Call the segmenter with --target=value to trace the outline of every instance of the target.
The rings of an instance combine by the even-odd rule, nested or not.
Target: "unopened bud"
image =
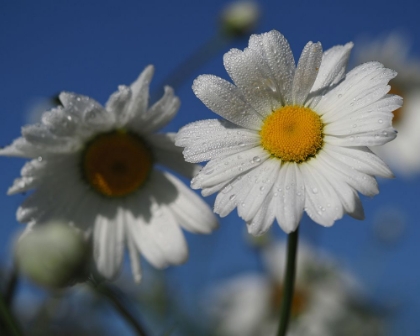
[[[225,7],[221,14],[221,22],[222,30],[226,35],[238,37],[246,35],[251,33],[255,28],[258,22],[260,15],[260,11],[259,7],[256,2],[250,1],[237,1],[232,3]]]
[[[83,275],[88,255],[88,245],[80,234],[73,228],[65,224],[58,222],[35,226],[34,230],[26,233],[18,240],[15,251],[15,256],[20,272],[38,284],[41,285],[54,288],[67,286]]]

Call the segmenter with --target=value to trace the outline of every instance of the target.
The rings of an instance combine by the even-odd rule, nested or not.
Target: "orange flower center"
[[[297,162],[303,162],[316,155],[323,143],[323,132],[322,134],[323,124],[319,115],[310,109],[302,106],[285,106],[275,111],[264,120],[264,123],[260,131],[261,141],[262,147],[268,151],[274,156],[284,161]]]
[[[393,111],[393,122],[394,126],[398,124],[401,120],[403,115],[403,107],[401,107]],[[391,86],[391,90],[387,93],[391,94],[395,94],[404,98],[404,96],[403,91],[398,88],[398,86],[395,86],[393,83]]]
[[[82,165],[84,176],[93,189],[103,195],[110,197],[120,197],[125,196],[139,189],[145,182],[151,170],[153,162],[151,153],[142,140],[142,139],[135,135],[122,130],[117,130],[109,133],[101,134],[94,138],[87,146],[83,154]]]

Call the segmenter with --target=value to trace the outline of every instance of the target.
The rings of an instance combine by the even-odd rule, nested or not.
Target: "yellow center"
[[[291,312],[291,318],[295,318],[303,313],[307,307],[308,303],[308,294],[304,289],[296,288],[295,287],[292,301]],[[272,285],[271,294],[271,303],[272,311],[277,313],[283,298],[284,293],[284,289],[282,285],[277,283]]]
[[[393,111],[393,125],[399,125],[397,124],[401,121],[403,114],[403,107],[401,107]],[[391,90],[387,93],[391,94],[395,94],[404,98],[403,91],[393,84],[391,86]]]
[[[103,195],[111,197],[121,197],[129,194],[135,191],[144,184],[152,168],[152,156],[150,151],[140,138],[123,130],[119,130],[99,135],[90,142],[84,152],[83,157],[82,166],[84,175],[89,184],[98,192]]]
[[[299,162],[303,162],[314,156],[322,146],[323,140],[323,132],[322,134],[323,125],[318,114],[308,108],[300,106],[285,106],[275,111],[265,119],[260,132],[261,140],[261,145],[274,156],[284,161]]]

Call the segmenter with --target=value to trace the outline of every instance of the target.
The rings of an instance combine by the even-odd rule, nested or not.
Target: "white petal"
[[[243,219],[248,222],[254,218],[261,207],[263,203],[270,203],[270,192],[277,178],[279,170],[281,165],[281,161],[277,159],[269,159],[264,162],[260,167],[251,186],[247,196],[241,201],[247,205],[244,207],[240,207],[241,211],[240,214]],[[250,174],[246,174],[245,178],[252,175]]]
[[[324,95],[319,103],[316,107],[316,111],[323,116],[323,122],[330,123],[344,117],[346,117],[362,108],[366,107],[380,99],[388,92],[387,85],[389,81],[396,76],[396,72],[389,69],[384,68],[383,65],[377,62],[370,62],[356,67],[347,74],[345,79],[336,87]]]
[[[160,164],[189,178],[191,178],[197,174],[201,168],[200,166],[195,164],[189,163],[184,160],[182,152],[182,148],[175,146],[175,133],[168,133],[164,134],[151,134],[146,137],[147,142],[152,148],[153,155],[155,160]]]
[[[258,51],[247,47],[243,52],[237,49],[232,49],[224,55],[224,65],[231,78],[240,90],[250,106],[254,108],[263,118],[270,114],[275,110],[282,106],[281,100],[275,80],[272,73],[265,60]]]
[[[391,128],[386,128],[381,131],[375,131],[371,132],[361,133],[357,135],[351,135],[342,137],[338,137],[326,135],[324,137],[324,141],[327,143],[338,146],[345,146],[349,147],[362,146],[375,146],[382,145],[396,138],[397,132],[394,128],[390,127]]]
[[[124,85],[120,85],[117,91],[110,96],[105,106],[106,110],[114,114],[116,122],[116,126],[119,127],[124,126],[130,118],[131,116],[129,113],[129,105],[132,94],[131,89]]]
[[[343,46],[339,45],[335,46],[331,48],[324,52],[322,59],[321,65],[319,69],[318,75],[314,84],[311,91],[312,92],[325,88],[331,85],[339,83],[345,76],[345,73],[350,53],[353,47],[353,43],[350,42]]]
[[[154,203],[151,209],[152,213],[150,218],[132,218],[128,222],[132,235],[137,247],[149,262],[158,268],[163,268],[171,264],[179,264],[185,262],[188,256],[188,252],[186,242],[181,230],[170,210],[164,205],[158,205]]]
[[[292,52],[288,43],[282,34],[275,30],[270,31],[270,32],[258,35],[251,35],[249,42],[249,48],[250,48],[261,53],[268,64],[274,77],[274,82],[279,90],[280,97],[282,97],[283,105],[288,105],[292,104],[292,95],[291,97],[293,81],[295,70],[295,64]]]
[[[120,208],[117,216],[113,219],[100,216],[96,220],[94,228],[94,249],[93,251],[94,257],[98,271],[105,277],[109,279],[113,278],[121,268],[124,251],[124,221],[121,215],[124,210]]]
[[[324,163],[324,165],[327,165],[333,168],[341,178],[341,180],[345,182],[358,191],[363,194],[367,196],[373,196],[379,193],[377,182],[375,178],[358,170],[354,169],[341,161],[335,158],[335,152],[331,151],[322,151],[317,155],[316,160]]]
[[[131,84],[130,87],[132,93],[130,102],[128,106],[128,112],[134,120],[139,117],[141,119],[142,114],[146,113],[148,104],[149,94],[149,86],[154,73],[154,68],[152,65],[148,65],[139,76],[136,81]]]
[[[227,182],[232,179],[260,165],[271,156],[269,153],[260,147],[256,147],[251,149],[240,152],[240,153],[231,155],[226,158],[211,160],[191,182],[191,186],[195,189],[202,188],[207,188],[218,184]]]
[[[239,89],[232,84],[218,77],[211,75],[202,75],[195,79],[192,87],[195,94],[209,109],[235,124],[250,129],[259,130],[262,123],[262,117],[249,105]]]
[[[186,161],[191,162],[199,162],[206,161],[217,158],[221,158],[258,146],[260,142],[260,137],[257,132],[243,129],[237,127],[228,122],[215,120],[204,120],[189,124],[183,127],[178,133],[175,144],[178,146],[185,146],[183,153]]]
[[[351,42],[343,46],[339,45],[331,48],[324,52],[318,74],[314,84],[311,90],[311,95],[312,93],[316,94],[316,98],[311,101],[310,106],[315,107],[321,98],[323,93],[325,89],[340,82],[345,76],[346,69],[350,53],[353,47],[353,43]]]
[[[336,192],[343,207],[345,212],[357,219],[364,219],[364,213],[362,205],[358,195],[356,191],[343,179],[342,174],[327,163],[324,159],[320,158],[317,162],[317,164],[323,172],[325,176],[328,176],[328,180]]]
[[[51,110],[42,114],[42,122],[52,134],[60,136],[74,136],[76,131],[79,129],[79,124],[76,120],[66,113],[66,112],[61,106]]]
[[[173,212],[177,221],[182,227],[191,232],[198,233],[209,233],[218,227],[218,223],[216,218],[208,205],[195,193],[175,177],[168,173],[163,173],[164,177],[162,175],[161,179],[166,178],[172,184],[175,186],[177,194],[172,202],[168,204],[169,207]],[[167,189],[163,189],[162,192],[166,193]]]
[[[343,215],[343,207],[337,194],[331,184],[327,179],[322,172],[322,169],[317,168],[317,160],[313,159],[299,165],[299,167],[305,182],[305,210],[311,219],[324,226],[330,226],[334,224],[335,220],[340,219]]]
[[[334,146],[326,143],[323,149],[337,160],[338,160],[354,169],[373,176],[375,175],[387,178],[391,178],[394,177],[392,173],[385,163],[376,155],[370,151],[367,147],[346,147]]]
[[[0,155],[5,156],[12,156],[28,158],[34,158],[39,156],[45,153],[42,149],[34,147],[32,144],[30,144],[25,138],[21,137],[15,140],[10,145],[0,149]]]
[[[126,235],[127,247],[129,252],[131,268],[133,273],[134,281],[139,284],[142,278],[141,265],[140,261],[139,252],[136,247],[135,244],[134,240],[131,234],[129,227],[126,227]]]
[[[257,213],[252,219],[252,220],[247,222],[247,229],[249,233],[255,236],[260,236],[267,232],[271,226],[275,218],[275,201],[273,197],[271,199],[263,203],[261,207]]]
[[[176,114],[178,110],[180,105],[180,101],[178,97],[174,95],[174,92],[172,88],[166,85],[164,89],[165,91],[163,97],[151,106],[149,110],[144,113],[136,115],[134,119],[130,121],[128,126],[136,132],[142,134],[148,134],[156,131],[166,126],[169,121],[171,121]]]
[[[296,105],[303,105],[315,81],[321,64],[322,58],[322,47],[320,43],[316,43],[308,42],[303,50],[296,69],[293,82],[292,96],[293,104]]]
[[[82,145],[80,139],[73,137],[63,137],[52,134],[43,124],[35,124],[22,127],[22,134],[26,141],[33,145],[38,147],[42,147],[46,152],[65,153],[72,152],[78,150]]]
[[[296,163],[284,163],[280,170],[277,180],[272,190],[273,196],[275,201],[276,217],[281,228],[287,233],[295,231],[299,224],[302,216],[305,203],[305,190],[303,177]]]
[[[265,169],[264,165],[260,163],[260,165],[256,167],[248,172],[238,176],[230,183],[225,186],[221,192],[217,195],[214,206],[214,212],[218,213],[222,218],[228,214],[237,206],[238,208],[238,213],[242,218],[242,214],[246,207],[250,206],[250,204],[245,202],[253,186],[258,179],[261,174]]]

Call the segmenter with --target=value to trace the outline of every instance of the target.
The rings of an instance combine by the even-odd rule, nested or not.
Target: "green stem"
[[[109,300],[110,300],[116,309],[121,315],[133,328],[139,336],[145,336],[147,335],[144,329],[140,323],[132,314],[128,308],[124,305],[123,301],[122,293],[117,293],[116,289],[112,288],[112,287],[105,284],[101,284],[97,285],[91,280],[90,284],[93,288]]]
[[[6,332],[6,335],[15,336],[19,336],[23,335],[21,331],[18,323],[15,318],[11,312],[2,295],[0,295],[0,331],[3,327]]]
[[[9,307],[11,307],[16,290],[17,285],[18,281],[18,273],[17,266],[16,263],[13,267],[9,280],[6,285],[6,288],[4,294],[4,300],[5,304]]]
[[[170,86],[174,89],[175,93],[183,83],[187,80],[202,66],[206,63],[220,50],[228,45],[232,38],[226,36],[218,33],[200,47],[184,61],[180,64],[156,87],[160,90],[166,85]],[[157,96],[158,92],[154,92],[153,96]]]
[[[280,316],[280,320],[278,332],[277,336],[285,336],[287,331],[288,325],[290,319],[293,297],[294,291],[294,287],[296,264],[296,260],[298,241],[298,234],[299,226],[294,232],[290,233],[288,237],[287,256],[287,261],[285,277],[284,284],[284,293],[281,306]]]

